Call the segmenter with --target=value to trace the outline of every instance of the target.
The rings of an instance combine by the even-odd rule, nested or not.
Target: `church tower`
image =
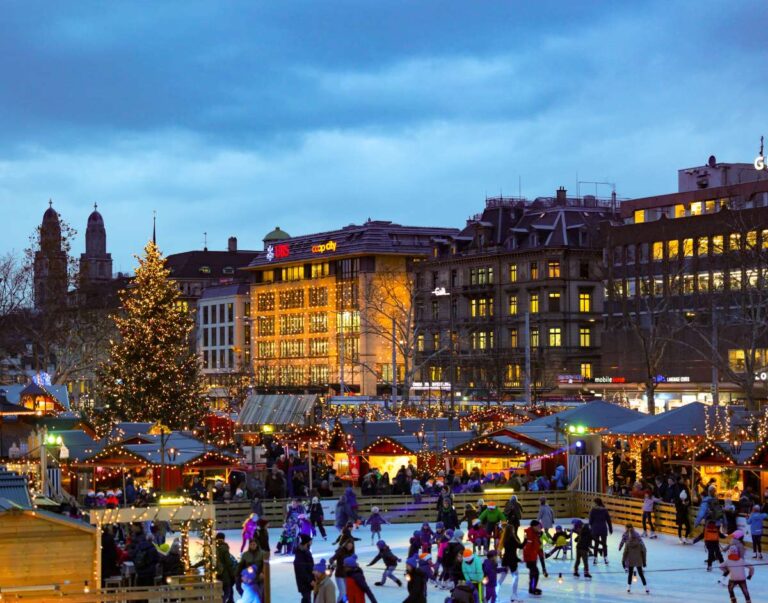
[[[35,253],[33,268],[34,286],[34,301],[36,309],[43,309],[49,306],[66,303],[65,297],[67,290],[67,257],[62,248],[62,238],[61,227],[58,214],[52,207],[52,201],[49,201],[49,208],[45,211],[40,229],[40,248]]]
[[[88,218],[85,239],[85,253],[81,254],[80,263],[80,279],[90,283],[108,282],[112,279],[112,257],[106,250],[106,232],[103,218],[97,209],[97,204],[94,204],[94,210]]]

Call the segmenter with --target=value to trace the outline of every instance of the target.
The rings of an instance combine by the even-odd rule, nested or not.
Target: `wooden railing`
[[[421,502],[415,503],[412,496],[376,496],[366,497],[358,496],[358,514],[363,520],[370,515],[372,507],[377,506],[391,523],[420,523],[425,521],[434,522],[437,515],[436,496],[423,497]],[[536,515],[540,497],[544,495],[558,517],[570,517],[573,513],[571,493],[564,491],[549,491],[545,492],[526,492],[516,493],[527,517]],[[216,526],[218,530],[239,529],[252,510],[249,502],[216,503]],[[460,518],[467,503],[476,504],[478,499],[482,498],[486,504],[493,502],[502,509],[513,493],[510,489],[488,490],[481,493],[459,494],[454,495],[454,505]],[[290,499],[262,501],[264,518],[270,522],[271,527],[279,527],[284,522],[286,507]],[[327,512],[325,524],[330,525],[334,524],[334,518]]]
[[[2,601],[68,602],[66,603],[114,603],[130,601],[148,601],[152,603],[220,602],[222,595],[222,587],[220,583],[195,582],[176,585],[170,585],[147,587],[123,587],[104,589],[98,589],[88,592],[80,591],[76,592],[60,590],[55,584],[47,587],[1,588]]]

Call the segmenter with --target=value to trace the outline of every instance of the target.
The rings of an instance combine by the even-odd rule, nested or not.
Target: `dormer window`
[[[233,267],[229,266],[225,267],[224,267],[222,271],[224,275],[230,275],[234,274],[235,271]]]
[[[199,268],[199,272],[202,274],[211,274],[211,268],[208,266],[202,266]]]

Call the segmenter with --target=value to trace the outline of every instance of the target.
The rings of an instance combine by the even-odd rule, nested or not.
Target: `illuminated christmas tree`
[[[114,319],[119,336],[111,343],[109,360],[100,366],[98,373],[98,391],[105,418],[111,421],[124,421],[161,422],[173,429],[191,428],[198,425],[207,407],[200,394],[202,386],[198,358],[189,346],[193,321],[187,309],[180,301],[178,287],[168,279],[170,272],[165,266],[165,260],[154,242],[149,242],[145,248],[143,257],[138,257],[139,265],[130,287],[120,293],[121,311]]]

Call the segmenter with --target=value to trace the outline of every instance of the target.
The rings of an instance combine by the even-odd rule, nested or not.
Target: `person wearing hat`
[[[366,595],[371,603],[377,603],[376,599],[366,581],[363,571],[359,566],[357,562],[357,556],[353,554],[344,559],[344,564],[346,572],[346,581],[347,603],[365,603]]]
[[[216,579],[221,582],[223,591],[223,603],[232,603],[233,599],[233,590],[235,579],[234,570],[236,566],[233,563],[234,558],[232,556],[224,533],[220,532],[216,535],[215,544],[216,566],[215,564]]]
[[[646,594],[650,594],[646,579],[643,570],[646,566],[647,560],[647,551],[641,537],[633,528],[627,531],[628,537],[624,550],[622,560],[622,564],[628,573],[628,582],[627,592],[630,593],[634,574],[637,572],[637,576],[641,579],[642,583],[645,588]]]
[[[485,590],[485,599],[486,603],[496,603],[497,599],[498,569],[499,571],[497,553],[495,550],[489,550],[484,561],[483,560],[482,567],[484,576]]]
[[[310,521],[313,527],[319,531],[324,540],[327,540],[327,536],[324,524],[324,510],[318,497],[313,497],[308,509]]]
[[[269,552],[270,548],[269,541],[268,522],[269,521],[263,518],[259,518],[257,523],[257,527],[256,531],[254,535],[256,540],[259,544],[259,546],[264,553]]]
[[[319,563],[315,564],[313,568],[314,586],[314,596],[313,603],[336,603],[336,589],[333,582],[329,577],[325,559],[321,559]]]
[[[523,560],[526,564],[529,570],[529,595],[539,596],[543,593],[538,587],[539,576],[538,563],[541,550],[541,526],[538,520],[532,520],[529,527],[524,531],[525,537],[523,548]]]
[[[512,595],[510,600],[514,602],[518,600],[519,571],[519,566],[520,560],[517,553],[518,550],[522,550],[523,546],[518,537],[518,530],[509,519],[500,537],[500,543],[502,551],[501,560],[501,564],[507,571],[500,576],[499,585],[502,585],[507,575],[510,575],[512,579]]]
[[[403,583],[393,574],[400,559],[393,553],[385,541],[379,540],[376,545],[378,550],[377,555],[367,564],[369,567],[375,564],[377,561],[382,560],[385,567],[381,580],[373,584],[378,586],[383,586],[388,578],[395,582],[399,588]]]
[[[724,571],[724,575],[727,575],[729,579],[727,588],[732,603],[736,602],[735,588],[738,586],[741,590],[747,603],[751,601],[750,594],[747,585],[747,580],[751,580],[754,573],[754,567],[745,560],[736,546],[731,546],[728,550],[726,559],[720,564],[720,568]]]
[[[488,547],[492,538],[495,544],[498,548],[499,530],[499,526],[500,522],[504,521],[505,517],[504,513],[493,503],[489,503],[484,511],[480,514],[478,518],[485,527],[486,531],[488,534]]]
[[[301,596],[301,603],[311,603],[314,561],[311,553],[309,549],[312,540],[311,536],[304,534],[299,534],[299,542],[296,548],[293,564],[297,588]]]
[[[163,578],[166,579],[170,576],[180,576],[185,574],[185,570],[183,561],[181,558],[181,542],[177,537],[171,544],[167,554],[162,556],[161,562],[162,568]]]
[[[438,512],[437,520],[442,523],[445,529],[455,529],[459,528],[460,523],[451,498],[449,497],[444,497]]]
[[[371,544],[381,539],[381,534],[382,526],[389,523],[380,512],[379,507],[373,506],[371,510],[371,515],[365,520],[364,525],[370,526],[371,536]]]
[[[443,562],[446,568],[446,575],[453,582],[454,588],[463,578],[461,566],[463,559],[464,546],[462,542],[464,534],[461,530],[455,530],[444,552],[443,558]]]
[[[258,573],[255,568],[252,566],[242,570],[238,575],[238,583],[242,585],[240,591],[242,595],[238,603],[261,603],[262,599],[260,590],[257,586],[259,580]]]
[[[415,555],[406,559],[406,575],[408,596],[403,603],[427,603],[427,578],[423,571],[419,567],[419,558]]]
[[[238,580],[236,587],[239,593],[242,594],[241,578],[243,570],[250,568],[254,568],[255,574],[254,588],[261,588],[263,580],[263,574],[264,552],[261,548],[258,540],[255,538],[250,540],[248,547],[241,557],[236,569],[236,576]]]
[[[589,525],[577,519],[573,521],[573,529],[572,533],[576,533],[576,550],[574,570],[574,576],[579,578],[579,564],[583,562],[584,570],[584,578],[591,578],[589,571],[589,559],[592,543],[592,533]]]
[[[483,603],[483,598],[482,585],[484,576],[483,573],[482,560],[469,549],[465,549],[463,553],[463,558],[461,566],[463,579],[474,586],[478,595],[479,602]]]

